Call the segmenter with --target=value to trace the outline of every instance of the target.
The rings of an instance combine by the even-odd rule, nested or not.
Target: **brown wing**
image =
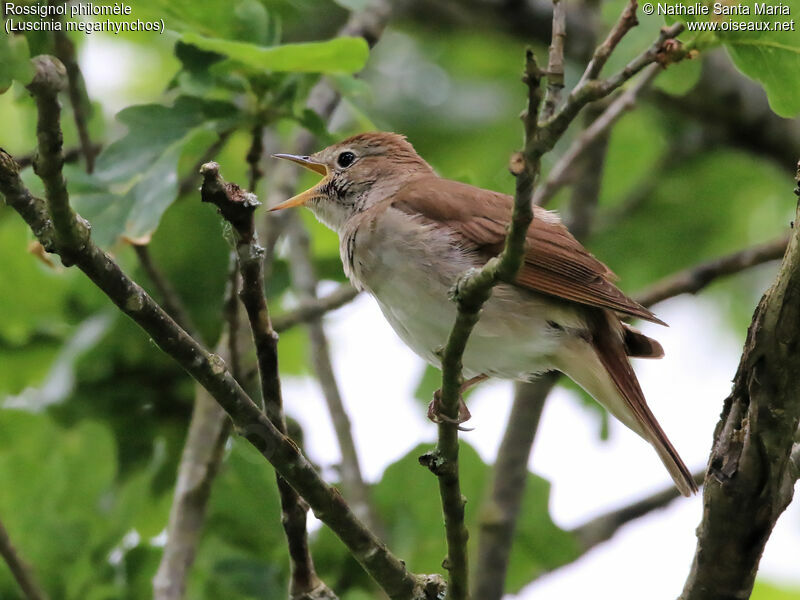
[[[515,282],[522,287],[583,304],[605,308],[665,325],[649,311],[622,293],[612,282],[616,277],[609,268],[590,254],[549,211],[536,207],[534,220],[527,234],[528,245],[524,264]],[[446,224],[463,239],[465,245],[489,256],[497,255],[502,251],[507,225],[510,219],[513,203],[513,197],[433,176],[425,176],[409,183],[396,193],[390,201],[393,206],[410,214],[416,214]]]

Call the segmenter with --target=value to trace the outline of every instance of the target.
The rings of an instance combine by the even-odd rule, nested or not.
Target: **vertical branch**
[[[207,507],[213,483],[221,463],[224,447],[230,431],[230,421],[222,408],[214,400],[207,391],[198,385],[195,395],[192,415],[178,470],[178,474],[167,527],[167,540],[153,583],[154,599],[159,600],[179,600],[184,597],[187,579],[203,529]],[[223,350],[225,343],[226,334],[218,347],[219,354],[223,359],[229,358]]]
[[[549,50],[549,56],[547,72],[547,87],[540,119],[547,120],[553,115],[561,99],[561,92],[565,86],[564,75],[564,48],[566,37],[566,0],[553,0],[553,17],[551,43]]]
[[[65,66],[68,79],[67,89],[82,152],[84,156],[87,173],[93,173],[96,149],[91,140],[88,129],[88,121],[91,114],[91,104],[88,96],[84,79],[76,58],[76,51],[74,45],[65,32],[60,29],[53,33],[54,37],[54,54]]]
[[[638,4],[637,0],[629,0],[617,21],[602,44],[597,47],[581,79],[576,87],[580,87],[590,81],[598,78],[609,57],[625,35],[634,27],[638,24],[637,12],[638,8]]]
[[[791,501],[798,474],[796,463],[792,460],[800,416],[800,395],[797,384],[797,374],[800,370],[800,260],[800,234],[795,226],[775,282],[762,298],[753,317],[730,395],[725,401],[721,417],[715,431],[703,495],[703,519],[698,529],[696,553],[680,600],[717,600],[750,597],[763,550],[777,520]],[[798,164],[796,195],[800,196],[800,164]],[[795,217],[800,220],[800,202]]]
[[[444,564],[449,571],[448,586],[448,598],[459,600],[469,598],[467,545],[468,533],[464,521],[465,499],[461,493],[458,460],[458,417],[461,400],[462,372],[462,358],[470,335],[479,318],[482,306],[489,299],[493,286],[502,281],[513,281],[523,261],[527,231],[533,218],[531,199],[534,184],[539,172],[541,154],[537,146],[537,123],[542,94],[540,83],[543,74],[537,65],[532,50],[527,50],[523,80],[528,90],[528,100],[523,119],[525,134],[525,148],[511,157],[511,171],[516,177],[516,190],[511,223],[502,253],[478,270],[468,272],[458,280],[452,292],[457,308],[456,319],[444,348],[440,353],[442,365],[442,389],[435,401],[439,418],[437,447],[423,456],[419,460],[438,477],[444,515],[448,554]]]
[[[254,195],[243,190],[234,184],[226,184],[219,175],[219,166],[215,163],[208,163],[201,168],[205,180],[201,189],[202,200],[217,205],[223,217],[231,224],[234,233],[239,271],[242,281],[240,297],[247,313],[256,350],[256,356],[263,400],[267,417],[282,434],[286,435],[286,425],[282,404],[282,398],[278,368],[277,335],[272,328],[264,290],[263,249],[259,244],[255,226],[254,212],[259,203]],[[290,598],[304,598],[313,593],[316,598],[337,598],[316,575],[307,539],[306,518],[307,507],[296,491],[279,475],[277,479],[283,514],[282,520],[289,548],[291,567]]]
[[[334,428],[342,457],[341,468],[342,485],[345,498],[349,501],[355,513],[373,529],[377,529],[378,519],[371,502],[369,488],[363,479],[358,455],[352,433],[351,422],[344,406],[332,366],[327,339],[321,317],[319,316],[307,322],[308,335],[311,343],[312,365],[323,392]],[[297,292],[301,302],[312,302],[317,300],[317,281],[314,271],[308,232],[294,212],[289,227],[289,250],[292,285]]]
[[[47,597],[36,580],[31,568],[20,556],[10,539],[7,531],[0,520],[0,555],[8,566],[15,580],[19,586],[27,600],[47,600]]]
[[[225,412],[204,388],[198,385],[196,389],[193,410],[180,462],[167,528],[167,541],[153,582],[154,600],[180,600],[185,594],[186,582],[203,529],[208,502],[213,484],[222,461],[225,444],[230,432],[230,420]],[[233,376],[238,381],[242,381],[238,344],[238,301],[236,295],[238,273],[234,259],[229,270],[229,281],[226,287],[223,309],[226,323],[216,349],[217,354],[230,363]]]
[[[484,600],[500,600],[503,595],[513,539],[528,475],[528,461],[545,401],[558,378],[558,373],[549,373],[534,383],[516,383],[512,408],[494,467],[491,488],[487,499],[481,509],[479,521],[479,542],[475,575],[475,597]]]

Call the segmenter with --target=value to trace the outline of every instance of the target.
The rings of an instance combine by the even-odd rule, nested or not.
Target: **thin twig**
[[[638,24],[637,14],[638,4],[637,0],[629,0],[617,21],[602,44],[597,47],[586,69],[579,82],[577,87],[584,85],[589,81],[597,79],[608,59],[622,39],[630,30]]]
[[[211,162],[201,168],[204,178],[201,193],[202,201],[213,203],[232,227],[242,285],[239,296],[248,315],[255,348],[263,402],[268,418],[283,435],[287,434],[278,366],[277,334],[272,329],[264,286],[263,253],[256,232],[254,214],[256,207],[260,205],[254,194],[244,191],[236,185],[225,183],[219,173],[219,164]],[[335,599],[333,592],[326,588],[316,573],[308,544],[306,521],[307,508],[297,493],[281,476],[277,479],[283,515],[282,520],[289,548],[291,564],[290,598],[299,598],[312,593],[320,597]],[[253,139],[260,138],[261,130],[256,128]],[[250,179],[255,183],[258,176],[255,170]],[[255,158],[250,164],[258,164]]]
[[[217,140],[209,146],[183,178],[179,181],[177,197],[179,198],[191,192],[195,192],[198,188],[198,175],[201,166],[207,162],[214,160],[232,134],[234,130],[225,130],[218,134]]]
[[[680,43],[673,39],[685,28],[680,22],[663,28],[652,45],[646,50],[632,60],[620,71],[604,80],[590,79],[579,84],[570,93],[561,109],[552,117],[540,125],[539,141],[543,152],[550,151],[585,105],[609,95],[650,64],[657,62],[663,66],[683,59],[686,54]]]
[[[0,190],[9,205],[23,217],[44,247],[58,251],[65,263],[69,260],[85,273],[114,303],[119,309],[134,320],[162,350],[177,362],[215,398],[231,417],[237,429],[307,501],[317,516],[339,536],[355,558],[393,600],[424,600],[442,591],[443,582],[436,576],[413,575],[354,514],[335,489],[325,483],[292,441],[280,433],[235,380],[219,357],[211,354],[176,324],[152,298],[123,272],[113,259],[91,241],[86,223],[71,211],[67,197],[58,197],[63,177],[59,169],[39,169],[50,197],[47,204],[35,198],[20,180],[18,166],[7,153],[0,151]],[[51,143],[61,139],[57,97],[59,68],[55,60],[48,57],[37,57],[34,61],[36,72],[32,86],[41,115],[55,106],[55,113],[44,115],[39,130],[51,125],[55,130],[39,134],[40,165],[61,164],[61,144]],[[47,205],[58,209],[48,213]]]
[[[134,250],[139,260],[140,264],[160,296],[161,302],[165,309],[182,328],[196,337],[196,329],[179,295],[169,280],[161,271],[152,259],[148,245],[133,244]]]
[[[46,595],[37,581],[30,566],[22,559],[10,539],[7,531],[0,520],[0,555],[8,566],[14,578],[27,600],[48,600]]]
[[[257,193],[258,184],[264,173],[260,165],[264,152],[264,144],[263,139],[265,127],[261,122],[253,127],[251,138],[251,144],[246,157],[249,168],[249,175],[248,188],[252,193]]]
[[[554,113],[560,101],[561,93],[565,85],[564,78],[564,48],[566,37],[566,0],[553,0],[553,18],[551,42],[549,49],[549,56],[547,72],[547,86],[543,105],[540,117],[543,121],[549,119]]]
[[[580,545],[580,553],[584,554],[600,544],[610,539],[625,525],[656,510],[664,508],[677,499],[682,497],[679,491],[673,484],[662,490],[625,506],[611,511],[594,518],[570,531]],[[702,486],[705,478],[705,468],[693,473],[693,479],[698,486]]]
[[[584,243],[593,229],[602,186],[606,158],[611,132],[607,130],[595,139],[578,158],[574,168],[579,174],[575,179],[571,187],[570,196],[564,221],[567,228],[577,240]],[[588,107],[584,115],[588,127],[604,113],[600,102]]]
[[[276,316],[273,320],[273,327],[276,332],[280,333],[300,324],[318,319],[327,313],[346,305],[357,297],[360,293],[350,283],[344,283],[332,292],[318,299],[309,299],[301,300],[296,308],[284,314]]]
[[[541,414],[549,393],[560,378],[560,373],[551,372],[532,383],[516,383],[512,408],[492,472],[492,481],[489,493],[482,506],[478,545],[478,562],[474,577],[476,597],[486,600],[499,600],[503,596],[514,534],[528,479],[528,460],[532,450]],[[582,157],[580,183],[573,191],[566,223],[569,229],[580,241],[588,235],[599,196],[602,168],[607,147],[607,136],[602,136],[591,144]],[[599,115],[589,115],[593,119]]]
[[[65,164],[72,163],[79,161],[83,155],[83,151],[81,147],[72,147],[63,151],[64,161]],[[31,153],[17,158],[16,161],[20,168],[26,168],[32,165],[35,159],[35,154]],[[102,150],[102,144],[97,143],[92,146],[93,154],[96,156]]]
[[[528,477],[528,460],[546,398],[560,376],[556,373],[549,373],[534,383],[516,383],[512,408],[494,467],[491,488],[487,498],[482,506],[479,524],[479,542],[475,575],[475,597],[484,600],[500,600],[503,596],[514,533]]]
[[[374,530],[379,532],[378,519],[371,501],[369,489],[363,478],[358,455],[352,433],[352,428],[349,416],[344,406],[332,366],[327,339],[320,316],[307,320],[307,326],[312,356],[312,366],[325,398],[336,435],[341,455],[341,474],[343,493],[353,509],[354,513]],[[288,233],[289,245],[289,260],[292,284],[302,302],[310,303],[316,301],[317,280],[315,276],[308,231],[295,213],[291,220]]]
[[[92,108],[90,100],[87,93],[85,81],[76,58],[76,51],[73,43],[62,29],[55,29],[54,34],[54,49],[55,55],[65,66],[68,78],[68,93],[75,123],[79,138],[82,153],[85,159],[86,173],[92,173],[94,169],[94,161],[96,154],[95,145],[92,144],[88,129],[88,123]]]
[[[672,297],[686,293],[695,294],[720,277],[735,274],[754,266],[783,257],[787,247],[789,237],[785,236],[769,242],[757,245],[696,265],[666,277],[650,286],[645,290],[635,296],[636,301],[647,307]]]
[[[627,89],[614,100],[599,117],[592,122],[578,137],[561,157],[551,170],[545,182],[537,188],[533,201],[535,205],[544,206],[549,202],[562,187],[572,182],[575,164],[584,152],[599,138],[607,133],[611,128],[625,113],[633,108],[639,95],[663,69],[660,65],[653,64],[648,67],[634,85]]]

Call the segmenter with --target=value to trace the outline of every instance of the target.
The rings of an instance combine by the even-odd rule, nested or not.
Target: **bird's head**
[[[405,137],[393,133],[375,132],[360,134],[328,147],[310,156],[275,154],[275,157],[293,161],[325,177],[318,184],[308,190],[273,207],[272,211],[303,205],[308,206],[322,222],[337,232],[349,218],[393,194],[410,180],[433,172],[431,168],[417,153]]]

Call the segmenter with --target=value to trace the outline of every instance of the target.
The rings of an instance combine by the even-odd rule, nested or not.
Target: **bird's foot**
[[[459,431],[471,431],[475,428],[469,428],[463,427],[460,425],[471,418],[471,414],[463,399],[459,398],[458,414],[457,418],[453,418],[443,413],[441,403],[441,389],[434,391],[433,400],[429,403],[427,414],[428,418],[435,423],[439,424],[444,422],[456,425]]]

